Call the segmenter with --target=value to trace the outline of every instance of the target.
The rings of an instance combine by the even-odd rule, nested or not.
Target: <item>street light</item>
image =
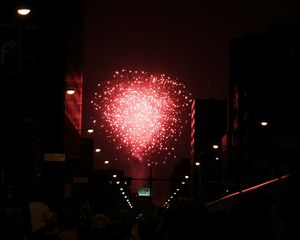
[[[264,121],[261,121],[260,125],[261,123],[261,127],[262,125],[264,127],[268,125],[268,122]]]
[[[17,13],[22,16],[26,16],[27,15],[31,12],[31,8],[32,6],[30,2],[26,0],[18,0],[17,3]]]
[[[99,153],[101,150],[100,148],[96,148],[95,151],[95,152]]]
[[[93,133],[94,131],[94,129],[90,128],[91,129],[87,129],[88,134],[89,133]]]
[[[90,137],[90,136],[87,135],[93,135],[91,134],[95,132],[93,128],[76,128],[76,129],[80,136],[87,137],[91,138]],[[99,148],[99,145],[98,147],[93,150],[97,153],[100,153],[101,152],[101,148]]]
[[[75,90],[71,88],[69,89],[67,89],[66,92],[68,95],[72,95],[75,94]]]
[[[23,16],[27,15],[32,11],[28,8],[23,8],[25,7],[21,8],[18,8],[17,11],[18,14]]]

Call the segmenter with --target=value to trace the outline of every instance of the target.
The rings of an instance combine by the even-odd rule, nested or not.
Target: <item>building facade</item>
[[[82,116],[82,43],[83,22],[82,15],[82,1],[67,1],[28,1],[31,11],[29,15],[21,16],[16,13],[18,5],[11,1],[5,1],[1,3],[0,32],[1,55],[0,72],[3,88],[1,96],[1,101],[4,105],[1,123],[2,127],[1,138],[4,142],[1,146],[3,155],[0,160],[1,180],[2,184],[13,184],[28,188],[50,185],[53,190],[57,189],[67,175],[68,164],[66,162],[75,155],[84,155],[84,158],[91,158],[90,150],[85,150],[86,144],[93,148],[92,143],[87,144],[80,136]],[[75,92],[72,96],[65,93],[70,86],[75,87]]]
[[[296,110],[294,104],[297,100],[297,93],[299,89],[296,79],[299,79],[299,56],[300,51],[299,38],[299,25],[280,25],[274,26],[266,33],[249,33],[240,38],[232,39],[230,49],[230,74],[228,116],[228,133],[227,138],[229,157],[228,176],[235,181],[237,186],[246,185],[252,185],[289,172],[291,167],[297,164],[295,160],[299,152],[300,137],[298,123],[300,118],[294,114]]]
[[[192,190],[193,198],[197,201],[206,201],[211,200],[220,195],[223,176],[223,165],[226,160],[222,151],[222,138],[226,132],[226,117],[227,111],[226,100],[206,99],[195,99],[192,104],[191,145],[191,164]]]

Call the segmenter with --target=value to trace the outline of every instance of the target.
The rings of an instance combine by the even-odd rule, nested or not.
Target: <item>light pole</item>
[[[150,197],[151,200],[152,198],[153,189],[151,188],[153,188],[152,183],[153,179],[152,174],[152,166],[150,166],[149,173],[149,179],[148,177],[149,181],[148,179],[149,183]]]

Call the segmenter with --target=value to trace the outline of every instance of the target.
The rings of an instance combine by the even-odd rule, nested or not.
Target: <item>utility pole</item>
[[[150,195],[151,200],[152,198],[152,183],[153,179],[152,174],[152,166],[150,166],[149,179],[148,177],[149,181],[148,179],[149,183]]]

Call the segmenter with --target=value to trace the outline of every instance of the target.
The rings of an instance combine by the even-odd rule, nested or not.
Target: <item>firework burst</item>
[[[183,129],[186,125],[189,113],[189,108],[191,101],[191,94],[187,92],[184,85],[168,77],[164,74],[155,76],[143,71],[131,71],[124,70],[120,71],[116,71],[112,80],[98,85],[98,89],[94,94],[94,98],[91,102],[96,114],[92,118],[95,128],[102,128],[110,140],[116,145],[116,149],[125,150],[133,158],[150,163],[157,163],[156,159],[164,159],[164,163],[167,159],[174,158],[174,150]]]

